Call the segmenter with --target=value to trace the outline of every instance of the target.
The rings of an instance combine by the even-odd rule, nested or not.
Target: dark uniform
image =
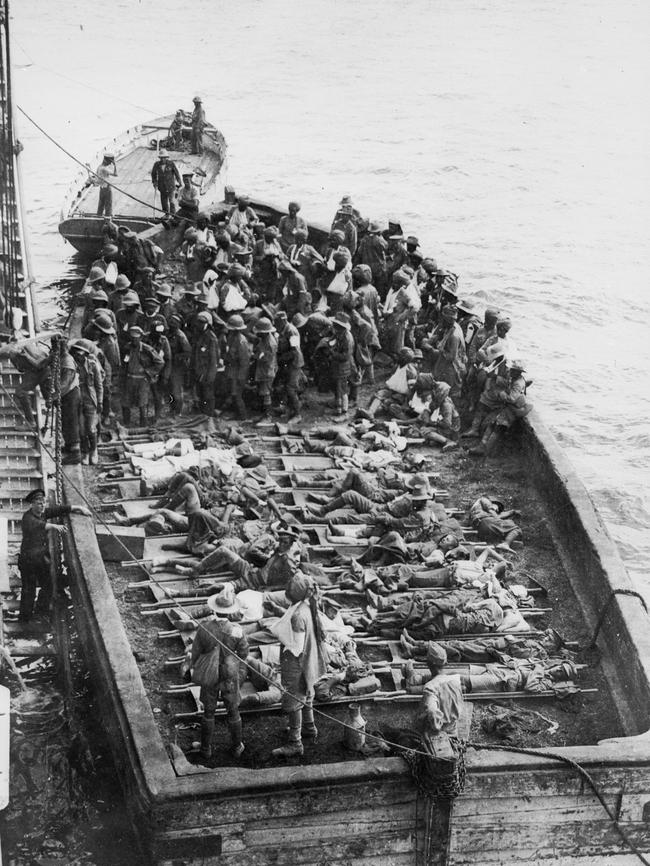
[[[48,613],[52,596],[52,587],[50,567],[51,563],[46,526],[47,521],[55,518],[70,515],[71,506],[53,506],[45,509],[40,517],[34,514],[31,509],[24,513],[21,524],[22,538],[18,562],[22,583],[19,620],[26,622],[30,620],[33,613],[37,587],[40,587],[36,608],[37,612]]]

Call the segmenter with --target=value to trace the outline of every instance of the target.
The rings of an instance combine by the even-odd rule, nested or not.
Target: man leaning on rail
[[[23,515],[21,526],[22,530],[22,539],[18,562],[22,582],[20,604],[19,621],[30,622],[35,608],[37,613],[48,614],[52,597],[51,562],[49,554],[48,533],[66,534],[66,526],[48,522],[54,518],[66,516],[72,513],[90,517],[90,511],[83,506],[69,506],[65,505],[45,507],[45,490],[38,488],[30,492],[24,500],[31,506]],[[36,591],[39,586],[40,590],[36,601]]]

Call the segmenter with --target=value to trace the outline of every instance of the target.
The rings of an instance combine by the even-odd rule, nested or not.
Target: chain
[[[51,423],[54,436],[55,484],[55,493],[57,504],[61,503],[63,499],[62,439],[61,385],[61,358],[64,344],[61,338],[53,337],[51,344],[51,357],[50,364],[51,370],[50,393],[48,402],[52,404]]]
[[[454,760],[440,760],[435,758],[429,743],[429,738],[425,735],[421,740],[421,749],[406,749],[400,753],[409,767],[419,793],[427,800],[452,799],[460,795],[464,789],[466,777],[465,755],[466,743],[458,738],[450,736],[449,741],[454,754]]]

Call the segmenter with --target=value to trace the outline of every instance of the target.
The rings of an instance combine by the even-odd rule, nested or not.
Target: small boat
[[[188,127],[183,125],[179,137],[169,132],[176,115],[170,114],[133,127],[111,141],[90,165],[93,170],[100,165],[105,152],[112,152],[117,170],[113,191],[113,219],[133,231],[140,232],[160,222],[164,214],[160,207],[160,196],[151,183],[151,170],[157,158],[158,149],[164,147],[181,174],[191,172],[200,179],[201,193],[205,194],[216,182],[225,159],[227,146],[222,133],[208,123],[203,132],[203,153],[197,156],[189,152]],[[70,187],[63,204],[60,217],[59,231],[81,254],[94,256],[101,246],[103,217],[97,215],[98,187],[93,184],[88,171],[80,169]]]

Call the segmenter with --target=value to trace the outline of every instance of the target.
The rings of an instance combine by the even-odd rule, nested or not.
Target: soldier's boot
[[[95,432],[94,434],[90,434],[88,438],[89,442],[89,465],[98,465],[98,459],[97,435]]]
[[[242,740],[242,722],[240,720],[236,722],[229,722],[228,726],[231,739],[232,749],[233,754],[236,758],[240,757],[245,749],[245,745]]]
[[[313,706],[310,704],[304,706],[302,710],[302,736],[316,741],[318,737],[318,729],[314,720],[314,715]]]
[[[201,759],[205,761],[211,760],[212,752],[212,741],[215,727],[215,723],[214,719],[201,718],[201,745],[199,754]]]
[[[491,456],[497,448],[501,438],[501,431],[500,427],[496,426],[488,432],[486,436],[483,437],[482,442],[484,449],[485,456]]]
[[[302,733],[301,734],[302,720],[302,711],[299,709],[289,714],[289,731],[287,744],[272,750],[272,757],[288,757],[299,756],[303,754]]]

